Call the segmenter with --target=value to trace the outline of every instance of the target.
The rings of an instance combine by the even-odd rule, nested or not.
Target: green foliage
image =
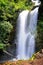
[[[12,31],[13,27],[16,29],[16,20],[17,20],[17,18],[20,11],[25,10],[27,9],[30,10],[33,6],[32,3],[29,0],[0,0],[0,40],[1,42],[0,42],[0,48],[4,47],[4,45],[3,45],[4,43],[8,43],[10,37],[13,33],[10,35],[11,31]],[[11,25],[11,24],[13,24]],[[8,22],[9,21],[9,22]],[[13,25],[13,26],[12,25]],[[2,44],[2,45],[1,45]]]
[[[22,10],[26,9],[30,10],[32,7],[32,3],[27,1],[30,1],[28,0],[20,0],[16,3],[15,8],[18,9],[22,9]]]
[[[5,21],[1,22],[0,23],[0,27],[1,33],[3,29],[4,32],[3,33],[6,32],[10,33],[13,27],[9,22]]]
[[[3,43],[8,43],[9,39],[10,32],[12,31],[13,27],[9,22],[5,21],[1,22],[0,23],[0,39],[1,43],[0,44],[0,48],[5,46],[4,45]]]
[[[32,60],[32,61],[36,58],[34,53],[33,56],[28,60]]]
[[[4,49],[4,48],[6,45],[1,42],[0,43],[0,49]]]
[[[18,14],[16,14],[16,11],[18,11],[18,10],[31,9],[32,8],[32,3],[30,2],[30,5],[29,2],[27,0],[0,0],[0,20],[9,20],[9,21],[15,20]],[[19,13],[17,12],[17,13]],[[16,15],[16,17],[15,16]]]

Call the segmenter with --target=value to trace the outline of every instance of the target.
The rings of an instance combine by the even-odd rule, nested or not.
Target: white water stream
[[[18,43],[17,52],[17,57],[20,61],[21,58],[21,60],[25,59],[23,60],[28,59],[31,57],[32,57],[33,53],[34,55],[35,49],[35,34],[37,26],[37,22],[38,12],[38,8],[40,7],[38,7],[36,8],[30,12],[27,10],[23,11],[19,14],[18,21],[17,21],[19,25],[18,26],[18,36],[17,37],[18,41],[17,45]]]

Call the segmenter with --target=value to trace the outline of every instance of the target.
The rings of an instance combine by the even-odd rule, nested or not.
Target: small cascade
[[[34,4],[35,2],[35,6],[40,6],[41,2],[38,0],[31,0]]]

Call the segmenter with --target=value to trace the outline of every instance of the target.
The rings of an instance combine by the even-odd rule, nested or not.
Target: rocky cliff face
[[[38,21],[38,28],[37,26],[38,32],[36,44],[36,50],[41,50],[39,49],[43,48],[43,1],[41,0],[41,4],[39,8],[39,12]]]

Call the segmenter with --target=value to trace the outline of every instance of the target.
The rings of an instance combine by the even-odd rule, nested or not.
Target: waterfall
[[[37,26],[37,22],[38,12],[38,8],[40,7],[38,7],[36,8],[30,12],[27,10],[22,11],[19,15],[17,22],[18,22],[17,29],[18,30],[17,33],[18,33],[17,36],[18,43],[17,44],[17,57],[20,61],[21,60],[25,59],[23,60],[28,59],[31,57],[32,57],[33,53],[34,55],[35,49],[35,37]]]
[[[31,0],[34,4],[35,2],[35,6],[38,6],[42,3],[38,0]]]
[[[18,54],[17,52],[18,56],[18,59],[25,59],[26,57],[25,53],[26,43],[26,37],[25,28],[26,24],[25,24],[27,20],[26,21],[27,17],[27,16],[29,12],[29,11],[25,11],[21,12],[18,18],[18,23],[19,21],[18,25],[19,23],[18,29],[19,27],[18,32],[18,44],[17,42],[18,46],[17,50]]]
[[[27,51],[26,49],[27,53],[26,51],[27,56],[26,54],[27,58],[33,57],[31,56],[34,54],[35,50],[35,37],[36,33],[37,23],[38,13],[38,9],[39,7],[35,8],[34,10],[30,12],[30,17],[28,29],[28,33],[27,38],[29,40],[25,40],[27,41],[26,45],[27,43]]]

